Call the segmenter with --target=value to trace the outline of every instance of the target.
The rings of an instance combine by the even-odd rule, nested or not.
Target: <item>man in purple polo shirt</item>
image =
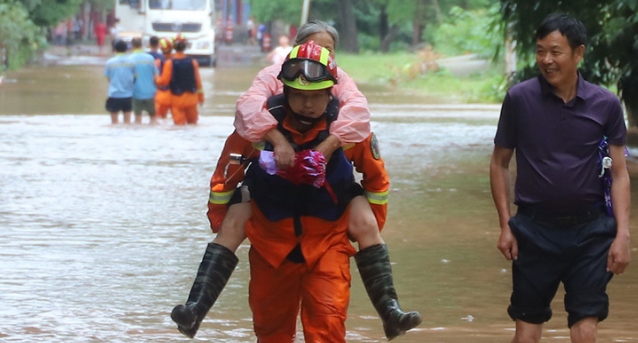
[[[606,286],[614,274],[622,274],[630,261],[629,234],[630,183],[624,155],[626,128],[620,102],[614,94],[584,80],[577,68],[584,54],[587,31],[581,22],[565,15],[551,14],[544,19],[536,33],[536,60],[541,75],[511,87],[503,101],[490,168],[492,194],[498,212],[501,229],[498,248],[508,260],[512,260],[513,288],[508,314],[517,322],[513,343],[539,342],[542,334],[542,325],[553,316],[550,304],[561,281],[566,289],[565,303],[572,342],[595,342],[598,323],[607,317],[609,305]],[[607,136],[611,159],[613,217],[606,215],[604,192],[597,165],[599,142]],[[508,198],[510,181],[509,164],[516,150],[516,166],[515,203],[518,207],[518,213],[512,217]]]

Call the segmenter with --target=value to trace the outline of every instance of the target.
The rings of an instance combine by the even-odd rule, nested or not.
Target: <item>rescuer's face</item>
[[[304,116],[310,119],[316,119],[321,117],[325,112],[331,96],[329,89],[313,90],[301,90],[290,88],[287,95],[289,107],[297,115],[296,118],[302,125],[315,125],[311,120],[304,120]]]

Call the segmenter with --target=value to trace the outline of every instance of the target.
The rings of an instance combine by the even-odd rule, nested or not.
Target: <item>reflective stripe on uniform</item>
[[[370,204],[382,205],[387,204],[388,200],[388,191],[378,193],[365,191],[365,194]]]
[[[233,188],[233,190],[225,192],[215,192],[211,191],[210,194],[209,198],[209,202],[213,204],[220,205],[227,204],[230,200],[235,191]]]
[[[342,147],[343,151],[345,151],[355,146],[355,144],[353,143],[349,143],[351,144],[347,144]]]

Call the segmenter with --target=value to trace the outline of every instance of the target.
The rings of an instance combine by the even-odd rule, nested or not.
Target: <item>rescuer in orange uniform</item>
[[[155,98],[156,113],[157,117],[163,119],[167,118],[168,112],[171,106],[171,94],[170,87],[166,86],[158,87]],[[162,74],[163,68],[167,61],[171,59],[172,54],[173,46],[171,39],[167,38],[163,38],[159,40],[158,45],[162,53],[162,58],[156,58],[155,61],[157,67],[160,72],[160,77]]]
[[[161,75],[157,78],[156,82],[159,87],[169,86],[172,94],[171,99],[171,111],[175,125],[196,124],[198,120],[198,111],[197,104],[203,104],[204,100],[204,96],[201,81],[198,62],[194,59],[184,54],[187,44],[187,40],[183,34],[178,34],[173,41],[173,46],[175,53],[170,60],[166,61],[162,70]]]
[[[293,342],[300,300],[306,342],[344,342],[346,311],[349,299],[349,257],[355,253],[347,238],[350,199],[366,192],[380,229],[385,221],[389,183],[374,135],[359,143],[336,150],[326,168],[325,185],[319,188],[308,185],[308,178],[290,181],[291,170],[283,173],[288,179],[266,173],[254,161],[241,188],[236,191],[236,185],[244,179],[244,165],[229,164],[231,154],[238,154],[249,160],[264,156],[250,142],[233,133],[228,139],[211,182],[211,190],[217,194],[226,194],[232,201],[209,203],[209,217],[211,224],[223,221],[229,203],[241,202],[250,196],[253,215],[245,230],[252,244],[250,255],[251,270],[250,301],[254,316],[254,328],[260,342]],[[284,63],[280,77],[285,85],[284,94],[272,97],[267,104],[270,112],[279,122],[278,128],[294,145],[298,153],[297,162],[308,160],[307,152],[328,136],[330,123],[338,116],[339,100],[331,96],[330,89],[336,82],[336,67],[327,50],[309,42],[295,52],[295,57]],[[220,293],[237,263],[234,252],[222,245],[211,242],[208,247],[186,305],[178,305],[171,315],[181,332],[190,337],[194,336],[202,320]],[[384,327],[389,338],[394,338],[422,322],[418,312],[404,313],[400,310],[393,285],[390,265],[385,243],[362,249],[355,257],[370,298],[384,320]],[[362,188],[354,182],[351,161],[363,175]],[[266,145],[266,151],[273,147]]]

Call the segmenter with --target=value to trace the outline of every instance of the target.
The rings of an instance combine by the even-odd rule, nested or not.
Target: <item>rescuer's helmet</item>
[[[183,33],[178,33],[173,39],[173,43],[175,44],[179,42],[183,42],[185,43],[188,41]]]
[[[337,67],[335,61],[331,56],[329,50],[318,45],[313,40],[294,47],[283,63],[281,71],[278,77],[285,85],[295,89],[306,90],[317,90],[330,88],[337,83]]]
[[[171,39],[167,38],[161,38],[159,41],[159,46],[161,51],[165,53],[167,53],[171,52],[173,48],[173,43],[172,45]]]
[[[176,51],[183,51],[186,49],[187,45],[187,40],[184,34],[180,33],[179,32],[173,40],[173,46]]]

